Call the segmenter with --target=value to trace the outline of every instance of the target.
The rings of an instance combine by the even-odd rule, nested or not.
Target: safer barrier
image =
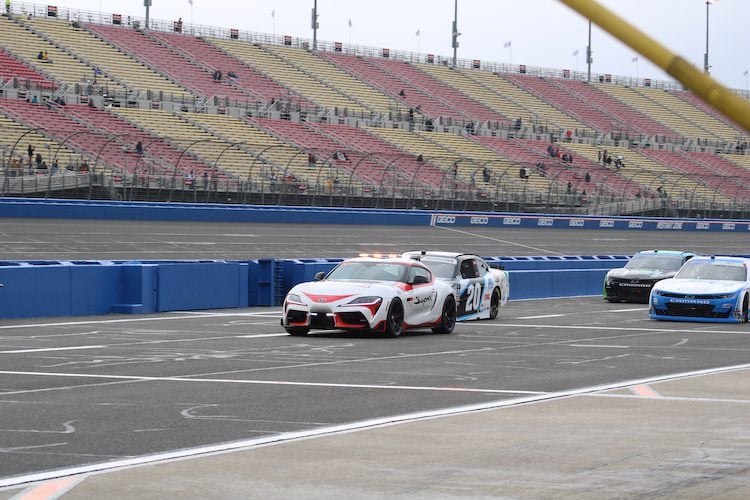
[[[263,259],[252,261],[50,261],[0,262],[0,317],[9,318],[94,315],[111,314],[141,314],[171,311],[280,305],[286,292],[298,282],[313,280],[315,273],[328,271],[343,259],[292,259],[286,260]],[[488,263],[506,265],[510,275],[511,299],[593,295],[600,294],[604,275],[608,269],[624,265],[628,256],[544,256],[540,257],[487,257]]]
[[[328,207],[305,207],[249,205],[170,203],[96,201],[18,198],[0,198],[0,217],[33,218],[61,218],[74,219],[226,222],[285,223],[400,225],[449,227],[494,227],[540,229],[570,229],[676,231],[750,232],[750,220],[699,219],[676,219],[618,216],[587,216],[548,214],[528,214],[489,212],[453,212],[423,210],[363,209]]]

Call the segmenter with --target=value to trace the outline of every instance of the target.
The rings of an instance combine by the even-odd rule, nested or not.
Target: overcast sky
[[[586,71],[585,50],[587,44],[588,22],[557,0],[458,0],[458,26],[461,33],[458,57],[553,68]],[[451,27],[454,16],[454,0],[317,0],[319,19],[318,39],[378,47],[451,56]],[[193,0],[192,7],[189,0],[152,0],[150,15],[153,19],[172,20],[182,16],[184,22],[261,32],[312,38],[311,15],[314,0]],[[668,47],[702,69],[706,43],[706,0],[599,0],[605,5]],[[750,0],[712,0],[709,10],[710,29],[709,54],[712,75],[724,84],[735,89],[747,89],[749,79],[743,73],[750,68]],[[672,79],[640,56],[635,62],[636,53],[594,26],[592,33],[593,72],[663,80]],[[144,0],[60,0],[58,6],[145,17]]]

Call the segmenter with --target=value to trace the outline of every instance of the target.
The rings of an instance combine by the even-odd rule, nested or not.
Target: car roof
[[[685,256],[695,256],[696,254],[692,252],[681,251],[669,250],[643,250],[645,251],[640,251],[636,253],[636,255],[641,254],[654,254],[678,256],[684,257]]]
[[[422,250],[414,250],[412,251],[404,252],[403,255],[406,255],[410,258],[420,257],[427,256],[431,256],[456,259],[465,256],[474,258],[479,256],[473,254],[453,252],[442,251]]]
[[[714,262],[718,262],[739,263],[747,265],[745,266],[750,266],[750,259],[744,257],[726,256],[719,255],[717,256],[698,256],[693,258],[690,262],[699,262],[703,261]]]

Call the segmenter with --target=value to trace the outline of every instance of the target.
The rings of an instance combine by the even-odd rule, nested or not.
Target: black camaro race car
[[[648,303],[650,292],[655,283],[661,280],[673,277],[685,262],[696,255],[689,252],[658,250],[637,252],[629,261],[624,268],[612,269],[605,276],[603,292],[603,298],[610,302],[637,302]]]

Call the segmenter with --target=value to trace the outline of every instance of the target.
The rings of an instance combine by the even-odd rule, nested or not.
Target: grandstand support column
[[[206,142],[210,142],[214,140],[213,138],[203,138],[194,141],[187,145],[180,154],[176,163],[174,167],[172,179],[170,183],[170,189],[168,198],[166,202],[172,202],[172,195],[174,190],[176,178],[180,162],[182,158],[187,152],[191,147],[197,144]],[[204,190],[205,188],[208,186],[204,186]]]
[[[233,147],[240,145],[247,144],[243,141],[237,141],[239,142],[234,142],[224,147],[217,157],[214,163],[211,174],[211,185],[217,189],[217,195],[218,191],[216,179],[216,174],[218,167],[219,161],[226,151]],[[210,197],[211,189],[206,189],[206,203],[209,203]],[[214,197],[217,198],[217,196]]]
[[[21,141],[24,137],[30,133],[45,129],[42,127],[36,127],[25,131],[24,133],[20,135],[11,148],[9,155],[9,165],[12,160],[14,152],[17,146]],[[7,190],[9,181],[8,176],[8,169],[6,168],[5,170],[3,188],[0,194],[1,198]]]
[[[257,160],[263,156],[267,151],[277,148],[288,147],[288,144],[275,144],[267,147],[262,150],[257,154],[255,156],[251,164],[248,172],[247,181],[248,186],[251,186],[252,182],[252,176],[253,170]],[[260,192],[261,196],[261,203],[263,202],[265,182],[267,179],[263,178],[261,180]]]
[[[77,136],[87,134],[96,135],[96,132],[86,129],[88,130],[80,130],[68,135],[59,145],[56,150],[51,162],[52,166],[55,162],[59,153],[65,144],[71,139]],[[51,168],[48,172],[48,180],[47,193],[46,195],[49,199],[51,192],[51,183],[52,179]],[[89,181],[90,183],[90,176]]]
[[[130,133],[113,134],[100,148],[97,154],[89,172],[89,189],[88,200],[92,199],[92,181],[96,172],[98,166],[98,162],[104,150],[110,143],[119,138],[132,135],[134,135]]]

